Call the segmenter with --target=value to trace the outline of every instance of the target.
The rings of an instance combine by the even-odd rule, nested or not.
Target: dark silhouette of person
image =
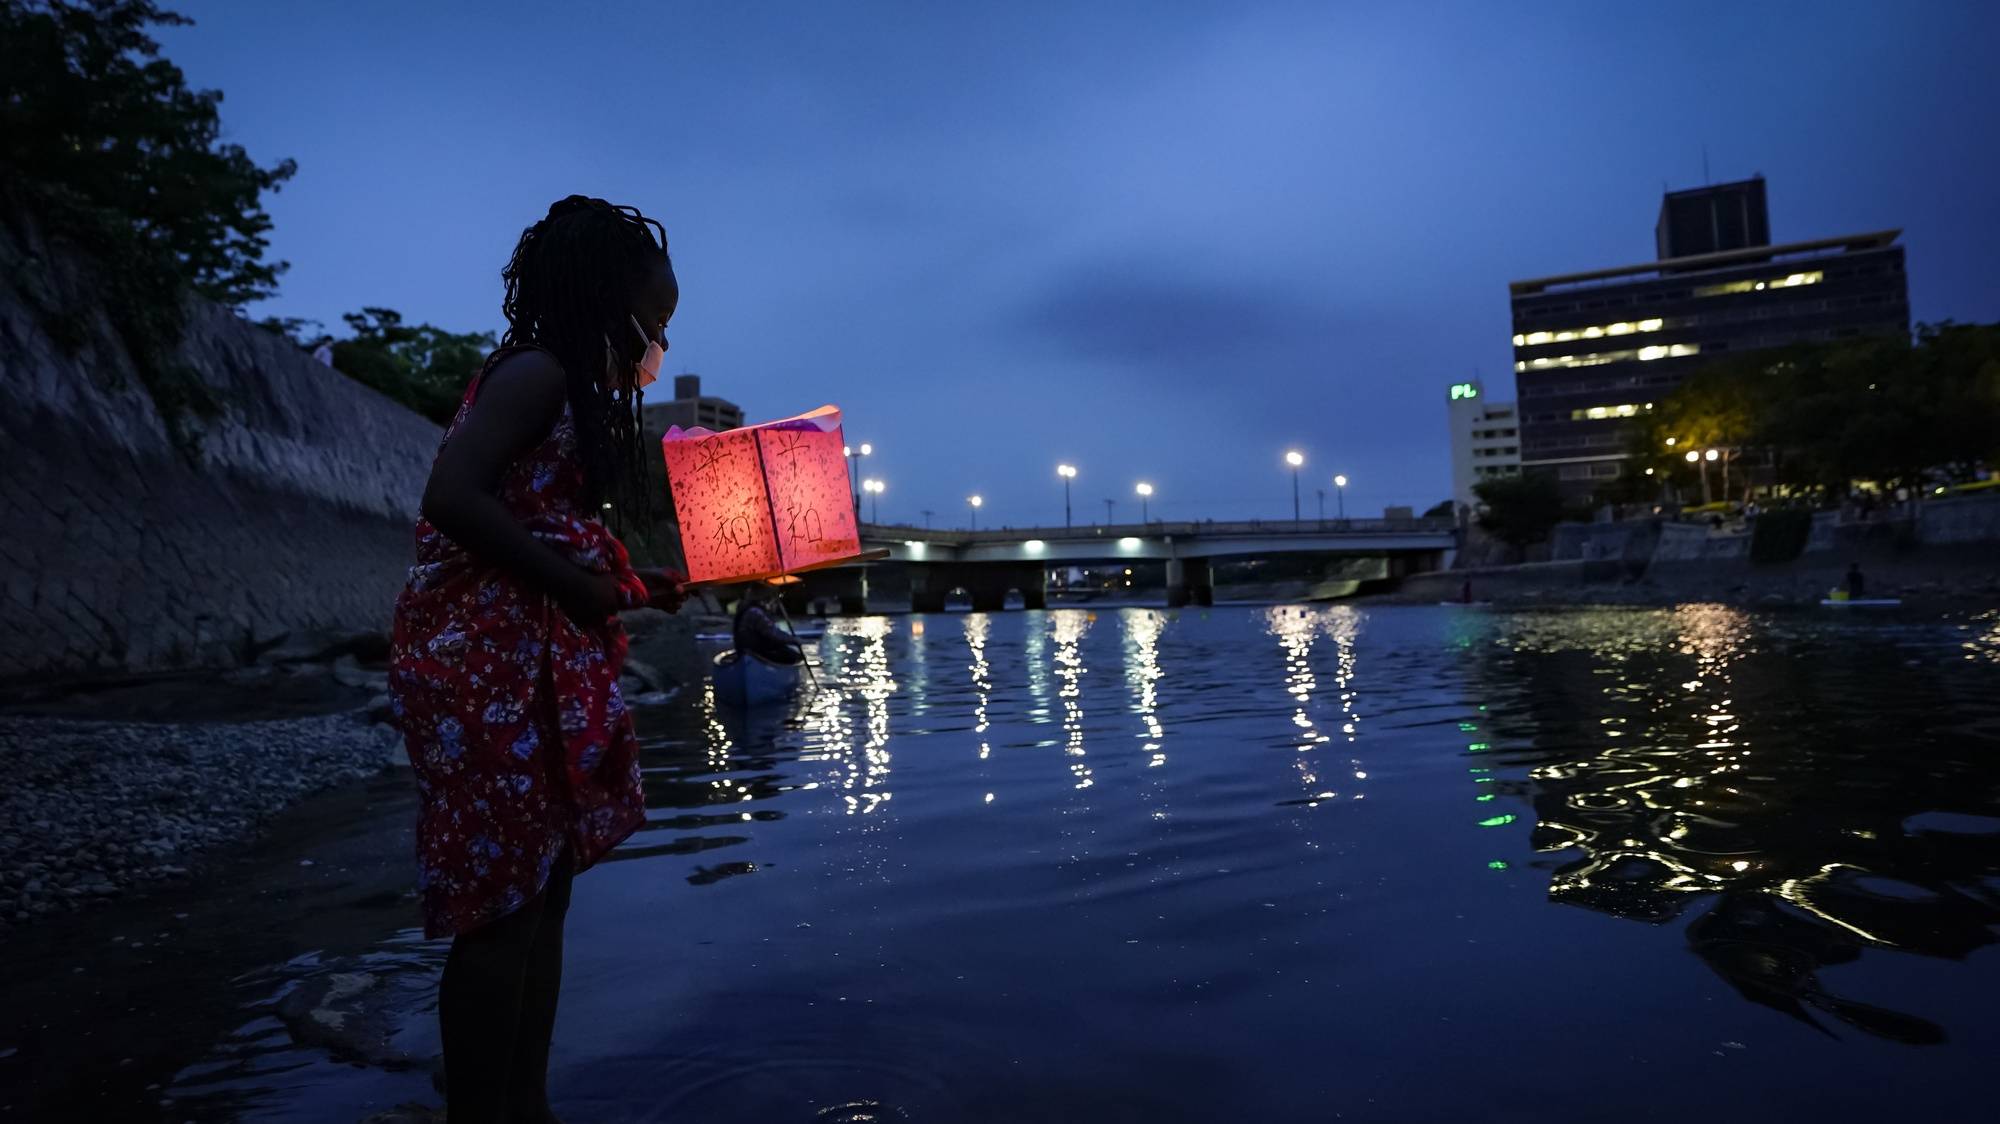
[[[787,665],[801,662],[804,658],[798,640],[787,630],[779,626],[772,615],[768,604],[769,596],[756,586],[747,591],[739,604],[734,618],[733,641],[738,652],[752,654],[768,662]]]
[[[680,294],[662,226],[634,209],[577,194],[558,201],[521,235],[502,275],[507,334],[465,390],[460,411],[445,434],[423,494],[416,567],[396,605],[390,691],[422,797],[417,836],[426,936],[452,938],[437,995],[449,1121],[552,1123],[546,1078],[560,989],[570,883],[646,822],[632,718],[616,702],[625,642],[618,611],[648,605],[672,612],[684,601],[681,574],[632,568],[614,529],[648,511],[640,390],[656,376]]]
[[[1850,599],[1857,600],[1865,598],[1865,578],[1857,563],[1851,563],[1845,578],[1846,588]]]

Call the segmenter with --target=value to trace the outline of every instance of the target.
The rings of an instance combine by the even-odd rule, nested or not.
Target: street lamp
[[[885,483],[879,479],[871,478],[862,481],[862,487],[864,491],[875,497],[871,502],[871,522],[879,524],[879,496],[885,489]]]
[[[1300,519],[1299,484],[1299,470],[1304,462],[1303,454],[1295,450],[1285,452],[1285,462],[1293,468],[1294,486],[1294,514],[1296,524]]]
[[[983,496],[975,494],[968,497],[967,501],[969,509],[970,529],[976,531],[976,518],[978,509],[983,505]]]
[[[858,458],[872,455],[872,443],[863,443],[857,448],[843,444],[842,454],[847,460],[850,470],[851,485],[855,493],[855,506],[858,515],[859,509],[861,486],[858,479]]]
[[[1148,500],[1154,492],[1153,486],[1146,482],[1139,482],[1134,489],[1141,498],[1142,504],[1142,525],[1149,522]]]
[[[1343,474],[1337,474],[1334,478],[1337,494],[1337,517],[1344,522],[1344,490],[1348,483],[1348,478]]]
[[[1057,473],[1064,480],[1065,503],[1065,527],[1071,526],[1071,489],[1070,482],[1077,474],[1077,469],[1073,466],[1065,463],[1057,465]]]
[[[1689,450],[1685,455],[1686,462],[1696,463],[1698,467],[1703,496],[1704,504],[1711,502],[1711,496],[1706,467],[1707,461],[1703,459],[1700,450]]]

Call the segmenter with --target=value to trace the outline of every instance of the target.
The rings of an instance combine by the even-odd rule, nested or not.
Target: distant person
[[[680,574],[637,570],[602,517],[646,510],[639,390],[655,377],[679,294],[661,226],[631,208],[570,195],[524,232],[502,274],[507,333],[469,384],[432,467],[416,530],[417,562],[396,605],[390,688],[420,793],[417,846],[426,936],[453,938],[439,990],[448,1118],[453,1124],[556,1120],[547,1102],[546,1073],[560,985],[564,922],[574,875],[592,866],[644,821],[637,743],[617,683],[628,645],[617,611],[647,605],[673,612],[684,601]]]
[[[1845,588],[1851,600],[1859,600],[1865,597],[1865,578],[1857,563],[1851,563],[1845,578]]]
[[[1462,603],[1469,604],[1473,602],[1473,591],[1471,579],[1467,577],[1462,584],[1461,597]]]
[[[777,623],[766,600],[769,595],[754,587],[745,593],[735,613],[733,631],[733,643],[739,653],[749,653],[772,663],[788,665],[801,662],[804,657],[796,637]]]

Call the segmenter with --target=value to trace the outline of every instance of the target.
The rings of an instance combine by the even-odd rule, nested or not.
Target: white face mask
[[[629,317],[634,328],[646,342],[646,349],[637,366],[636,386],[641,390],[657,381],[659,369],[663,360],[664,348],[656,336],[648,334],[635,317]]]

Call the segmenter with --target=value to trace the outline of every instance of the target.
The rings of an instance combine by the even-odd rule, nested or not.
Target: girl
[[[655,378],[679,292],[660,225],[631,208],[571,195],[523,233],[504,272],[506,336],[472,381],[446,434],[423,497],[415,566],[396,607],[390,691],[422,797],[417,842],[427,935],[454,937],[438,994],[450,1124],[549,1122],[545,1075],[560,983],[564,920],[573,876],[599,860],[644,820],[635,738],[617,684],[627,645],[616,611],[646,605],[675,610],[682,600],[677,573],[635,571],[601,516],[636,522],[650,510],[641,465],[640,389]]]

